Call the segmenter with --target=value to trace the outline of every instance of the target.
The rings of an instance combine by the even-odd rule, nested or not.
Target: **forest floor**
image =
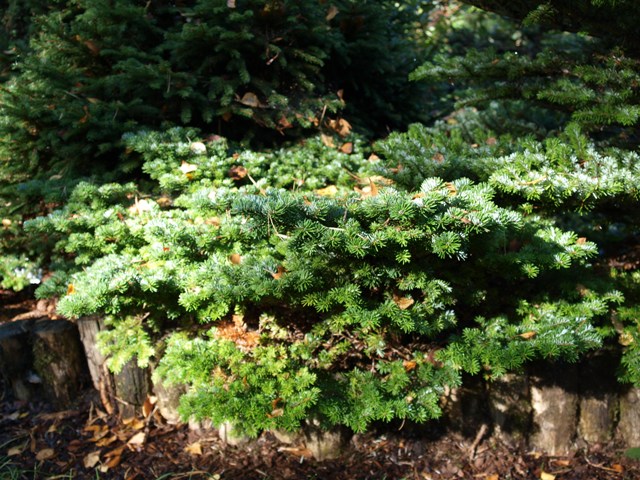
[[[573,480],[601,479],[614,480],[640,479],[640,461],[624,457],[624,450],[614,445],[595,445],[566,457],[550,457],[521,448],[508,447],[494,440],[489,434],[466,437],[446,429],[439,421],[422,426],[394,424],[379,426],[369,433],[353,436],[342,456],[334,460],[321,462],[314,460],[303,444],[281,444],[269,432],[239,447],[225,446],[215,430],[190,430],[187,425],[169,425],[152,411],[145,417],[122,419],[103,413],[97,393],[88,389],[70,410],[56,411],[44,402],[15,402],[8,398],[0,398],[0,479],[92,479],[96,480],[199,479],[231,480],[236,479],[414,479],[418,480],[455,479],[504,480],[510,479]],[[0,323],[44,309],[30,298],[21,298],[7,292],[0,292]]]

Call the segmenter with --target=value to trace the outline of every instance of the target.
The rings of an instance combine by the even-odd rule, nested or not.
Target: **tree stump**
[[[225,444],[232,446],[239,446],[247,443],[251,440],[249,436],[244,435],[240,432],[235,431],[233,425],[229,422],[224,422],[218,427],[218,431],[219,437]]]
[[[115,375],[108,370],[106,363],[107,359],[97,348],[97,338],[100,332],[106,329],[104,319],[96,315],[79,318],[78,326],[88,365],[94,387],[99,391],[102,403],[108,414],[119,412],[123,417],[132,417],[143,405],[149,391],[148,369],[140,369],[134,361],[127,363],[121,372]]]
[[[179,424],[181,421],[178,411],[180,397],[186,393],[186,388],[182,385],[173,385],[169,386],[165,385],[159,380],[154,378],[153,387],[153,392],[157,399],[157,406],[159,414],[170,424]]]
[[[580,415],[578,427],[578,434],[580,439],[588,444],[605,443],[612,440],[618,407],[619,384],[616,379],[616,369],[621,359],[614,353],[605,350],[591,353],[579,366],[580,395]]]
[[[533,413],[533,432],[529,440],[531,447],[535,450],[544,452],[550,455],[564,455],[570,452],[574,445],[577,427],[578,400],[576,374],[575,366],[565,365],[558,365],[553,369],[547,368],[545,375],[539,374],[531,378],[531,401]]]
[[[531,415],[532,411],[530,399],[529,382],[527,375],[507,374],[488,383],[489,406],[494,429],[493,436],[505,444],[514,447],[524,442],[531,427]]]
[[[620,395],[618,433],[619,436],[626,446],[631,447],[636,447],[640,446],[640,388],[630,388]]]
[[[613,431],[614,419],[617,404],[615,396],[608,393],[602,395],[583,397],[580,400],[580,417],[578,427],[578,432],[579,438],[590,444],[605,443],[611,440]]]
[[[462,387],[450,389],[442,399],[442,405],[444,414],[447,420],[447,425],[467,438],[474,438],[479,430],[489,424],[490,418],[485,385],[482,379],[477,377],[469,376],[464,378]]]
[[[150,383],[148,377],[148,369],[139,368],[135,358],[126,363],[122,370],[113,376],[115,385],[116,399],[119,404],[119,410],[123,418],[135,416],[141,409],[150,391]]]
[[[103,366],[105,365],[106,359],[96,347],[97,334],[105,328],[103,318],[96,316],[89,316],[78,319],[77,323],[80,336],[85,352],[88,366],[92,381],[95,389],[100,391],[104,375]]]
[[[299,431],[292,432],[284,430],[274,429],[269,432],[275,437],[278,442],[285,444],[289,444],[302,443],[304,439],[304,434]]]
[[[37,385],[29,382],[29,376],[32,365],[32,354],[30,346],[30,333],[34,320],[21,320],[0,325],[0,378],[2,382],[2,398],[8,395],[17,400],[29,401],[35,393]]]
[[[32,332],[34,368],[42,380],[43,387],[48,397],[57,408],[67,408],[71,406],[81,390],[87,377],[87,369],[76,325],[66,320],[46,320],[37,321]]]
[[[332,460],[341,456],[344,452],[350,440],[350,433],[344,428],[339,426],[328,430],[320,429],[319,422],[312,420],[308,420],[303,432],[305,440],[305,446],[311,453],[315,459],[319,461]]]

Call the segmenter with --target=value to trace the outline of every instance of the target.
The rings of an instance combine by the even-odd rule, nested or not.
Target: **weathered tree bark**
[[[106,328],[103,317],[94,315],[78,319],[78,326],[82,343],[84,347],[93,384],[99,392],[104,407],[109,414],[118,412],[124,417],[133,416],[143,405],[149,391],[148,370],[139,368],[134,361],[128,363],[119,374],[113,375],[106,367],[106,358],[97,347],[97,335]]]
[[[529,388],[529,380],[527,375],[508,374],[494,380],[488,384],[489,406],[494,429],[493,436],[508,445],[514,447],[525,442],[531,427],[531,416],[532,412]]]
[[[452,389],[447,393],[443,399],[443,407],[444,417],[449,427],[469,438],[474,438],[483,425],[488,425],[490,421],[490,417],[486,393],[486,386],[482,379],[478,377],[468,377],[464,379],[462,387]]]
[[[233,446],[239,446],[247,443],[250,441],[250,437],[234,431],[233,425],[229,422],[225,422],[218,427],[218,433],[219,437],[225,444]]]
[[[640,388],[629,388],[627,391],[622,393],[620,399],[620,415],[618,427],[618,435],[627,447],[636,447],[640,446]]]
[[[104,329],[104,322],[101,317],[95,316],[89,316],[78,319],[77,323],[80,336],[85,352],[87,359],[88,367],[95,390],[100,390],[101,379],[104,376],[103,369],[106,359],[96,347],[97,334]]]
[[[167,386],[158,380],[153,383],[153,392],[157,398],[157,406],[159,414],[170,424],[176,424],[180,423],[180,416],[178,412],[179,401],[180,397],[186,392],[185,386]]]
[[[131,359],[123,368],[120,372],[114,375],[115,389],[120,412],[123,417],[131,417],[139,413],[149,393],[150,389],[149,374],[148,369],[143,369],[138,366],[135,359]]]
[[[543,375],[537,374],[531,378],[531,400],[533,415],[533,431],[529,441],[531,447],[535,450],[541,451],[551,455],[565,455],[573,449],[577,430],[578,396],[575,366],[565,365],[557,365],[556,368],[547,369],[547,373]]]
[[[344,451],[351,437],[350,432],[344,428],[339,426],[326,430],[320,428],[317,421],[311,420],[307,420],[307,424],[303,430],[306,448],[310,451],[314,458],[319,461],[331,460],[339,457]]]
[[[86,361],[82,349],[77,329],[73,323],[66,320],[46,320],[37,321],[33,329],[32,337],[33,345],[32,349],[35,372],[41,377],[45,392],[54,405],[59,408],[67,408],[71,406],[88,379]]]
[[[613,431],[615,408],[617,404],[615,396],[611,394],[605,394],[597,396],[582,397],[580,400],[580,417],[578,427],[578,436],[588,444],[605,443],[611,440]]]
[[[600,352],[592,355],[579,366],[580,374],[579,378],[580,384],[580,402],[579,406],[580,416],[578,426],[578,438],[588,444],[605,443],[610,441],[613,435],[618,405],[618,394],[620,386],[616,380],[616,367],[619,363],[619,358],[612,355],[608,352]]]
[[[36,385],[28,381],[30,370],[32,366],[32,354],[30,346],[30,330],[35,320],[21,320],[0,325],[0,378],[2,382],[2,398],[8,395],[17,400],[27,401],[31,399],[36,389]]]

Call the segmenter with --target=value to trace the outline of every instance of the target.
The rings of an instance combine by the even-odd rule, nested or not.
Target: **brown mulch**
[[[96,480],[197,479],[332,479],[405,479],[409,480],[464,479],[505,480],[509,479],[576,480],[598,479],[615,480],[640,479],[640,461],[624,457],[623,450],[613,445],[596,445],[567,457],[549,457],[521,448],[508,447],[492,439],[490,432],[470,439],[449,431],[436,421],[423,426],[394,424],[379,426],[370,433],[354,436],[339,459],[321,462],[314,460],[302,444],[283,445],[267,432],[252,442],[236,447],[225,445],[214,430],[192,431],[185,425],[169,425],[151,408],[146,417],[123,419],[108,415],[101,410],[99,396],[93,391],[87,391],[70,410],[54,411],[50,405],[40,402],[15,402],[8,398],[0,398],[0,479],[92,479]],[[0,322],[38,311],[46,311],[50,306],[0,290]]]

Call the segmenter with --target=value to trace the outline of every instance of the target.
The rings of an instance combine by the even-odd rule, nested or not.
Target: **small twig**
[[[399,428],[398,427],[398,431],[402,430],[405,424],[406,418],[403,418],[402,422]]]
[[[99,379],[98,383],[98,387],[101,402],[107,413],[107,414],[111,415],[116,411],[111,398],[112,394],[109,383],[109,372],[106,363],[103,367],[103,372]]]
[[[213,474],[212,473],[208,471],[198,470],[191,470],[193,471],[183,473],[175,474],[171,474],[171,479],[175,480],[179,479],[188,478],[192,478],[193,475],[203,475],[205,479],[206,478],[215,478]],[[163,477],[161,478],[165,478],[167,477]]]
[[[324,105],[323,108],[320,120],[319,121],[319,126],[321,126],[323,122],[326,112],[327,108],[327,105]]]
[[[476,450],[482,440],[488,429],[487,423],[483,423],[478,431],[474,440],[469,449],[469,461],[474,460],[476,454]]]
[[[589,461],[588,456],[584,456],[585,460],[588,465],[595,468],[610,472],[617,474],[619,474],[624,473],[617,470],[610,468],[602,466],[602,464],[595,464]]]

